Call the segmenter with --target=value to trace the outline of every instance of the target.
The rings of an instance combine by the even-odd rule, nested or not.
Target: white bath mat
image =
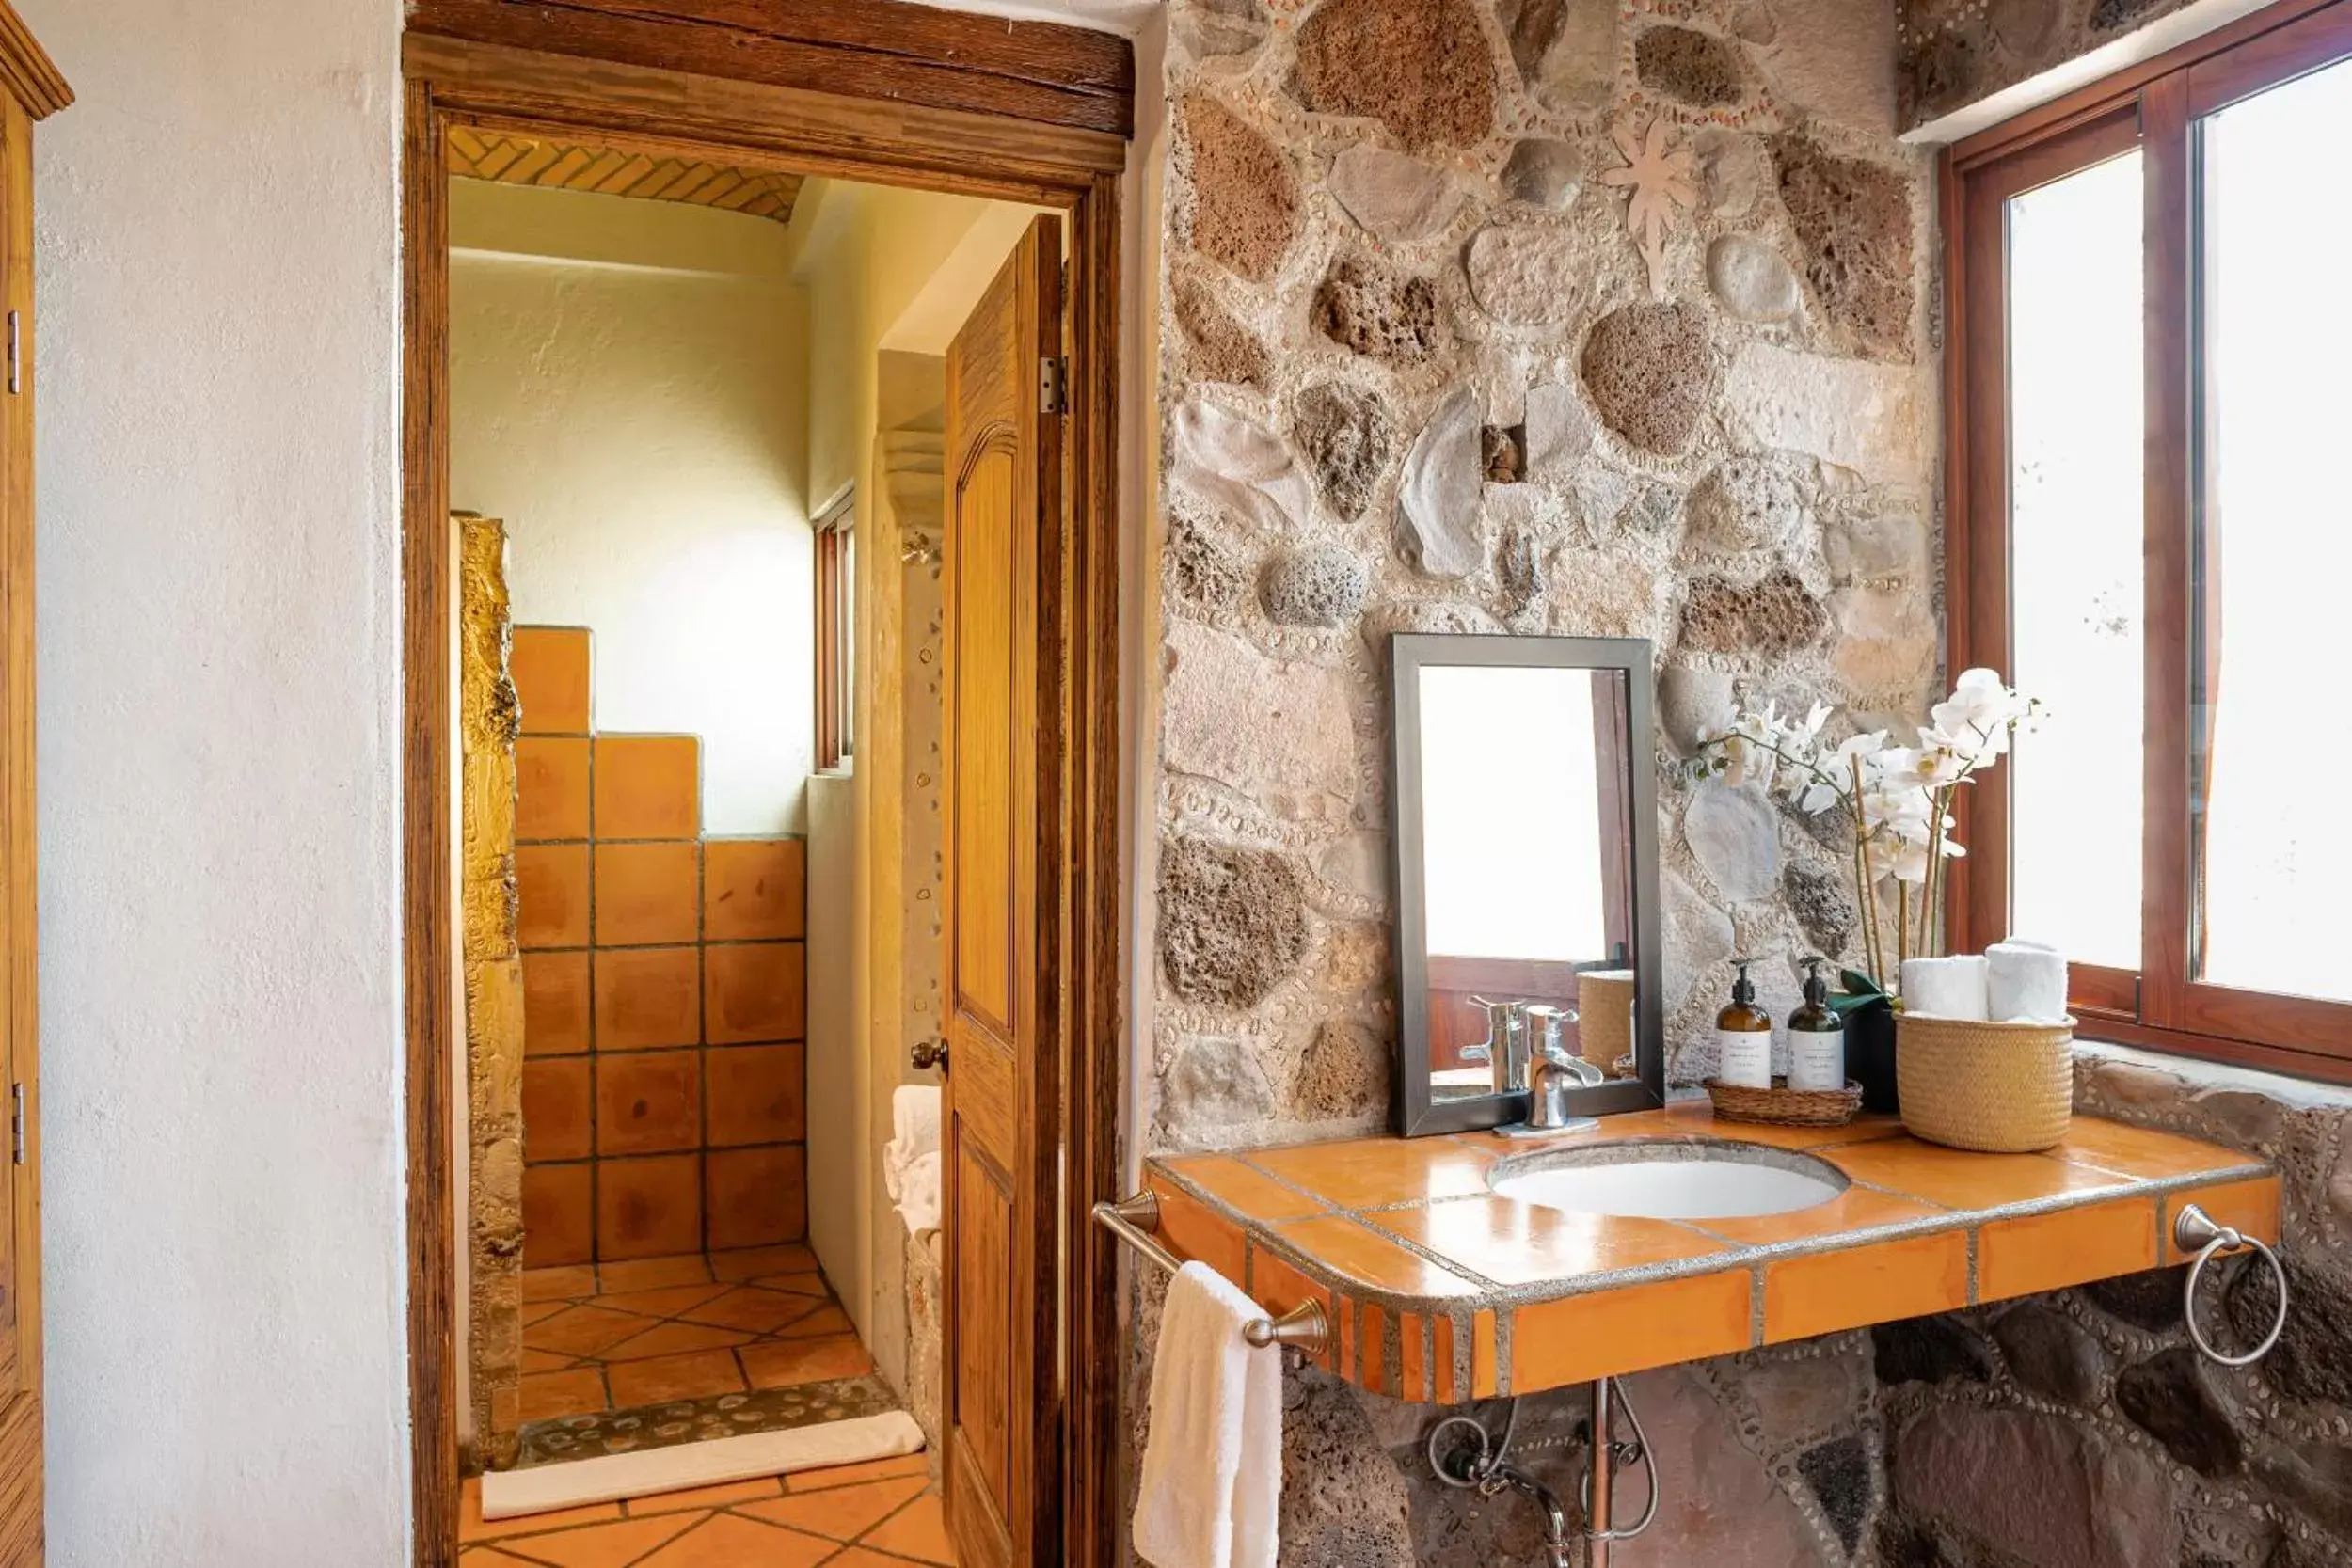
[[[481,1490],[483,1518],[494,1521],[704,1486],[866,1462],[921,1451],[926,1443],[916,1421],[902,1410],[778,1431],[484,1474]]]

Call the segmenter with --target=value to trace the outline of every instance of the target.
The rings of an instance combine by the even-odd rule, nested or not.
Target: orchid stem
[[[1870,866],[1867,842],[1867,828],[1864,814],[1862,769],[1859,756],[1849,756],[1852,786],[1851,805],[1854,820],[1857,887],[1862,898],[1867,936],[1866,947],[1874,980],[1883,991],[1888,990],[1874,877]]]

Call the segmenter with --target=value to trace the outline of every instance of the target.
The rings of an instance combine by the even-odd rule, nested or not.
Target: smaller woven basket
[[[1843,1089],[1820,1091],[1790,1089],[1778,1085],[1771,1088],[1729,1085],[1712,1078],[1703,1081],[1717,1117],[1724,1120],[1798,1127],[1836,1127],[1851,1122],[1862,1105],[1861,1085],[1850,1082]]]
[[[2073,1018],[2058,1023],[1999,1022],[1899,1015],[1896,1063],[1901,1115],[1910,1133],[1947,1147],[1985,1152],[2026,1152],[2046,1149],[2065,1138],[2071,1124]]]

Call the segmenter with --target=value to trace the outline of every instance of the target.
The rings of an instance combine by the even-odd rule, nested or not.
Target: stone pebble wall
[[[1172,11],[1168,78],[1173,127],[1163,319],[1164,627],[1152,1148],[1233,1148],[1383,1126],[1394,1035],[1387,888],[1387,635],[1400,629],[1648,637],[1660,657],[1665,997],[1677,1079],[1704,1076],[1733,951],[1756,956],[1764,1004],[1784,1017],[1799,1001],[1798,958],[1847,949],[1856,923],[1838,848],[1752,791],[1679,784],[1672,757],[1747,695],[1834,702],[1863,725],[1918,713],[1936,669],[1929,165],[1893,141],[1893,16],[1880,0],[1324,0],[1317,6],[1184,0]]]
[[[2191,0],[1898,0],[1901,32],[1899,75],[1903,126],[1915,128],[2092,51],[2188,5]]]

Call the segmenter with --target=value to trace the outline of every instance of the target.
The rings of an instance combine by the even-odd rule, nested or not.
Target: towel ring
[[[2173,1240],[2182,1250],[2196,1250],[2184,1288],[2184,1313],[2188,1334],[2200,1352],[2220,1365],[2235,1368],[2249,1366],[2265,1356],[2281,1337],[2289,1310],[2287,1276],[2278,1257],[2268,1245],[2232,1227],[2217,1224],[2201,1207],[2193,1203],[2185,1206],[2174,1220]],[[2242,1354],[2231,1355],[2217,1349],[2200,1328],[2196,1315],[2198,1284],[2206,1266],[2217,1254],[2249,1248],[2257,1251],[2267,1263],[2277,1281],[2279,1299],[2275,1319],[2267,1333],[2253,1349]]]

